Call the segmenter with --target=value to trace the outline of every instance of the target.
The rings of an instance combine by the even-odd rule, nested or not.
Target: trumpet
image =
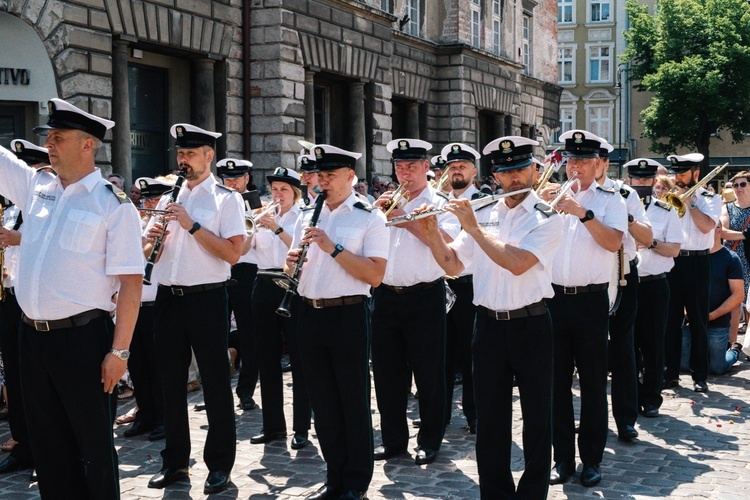
[[[414,212],[396,217],[386,222],[385,226],[392,226],[428,217],[435,215],[439,215],[447,212],[447,209],[444,207],[420,212]],[[487,196],[469,201],[470,205],[477,210],[502,198],[516,195],[532,191],[531,187],[494,195]]]
[[[405,187],[408,182],[409,181],[405,181],[398,186],[398,187],[392,194],[390,200],[384,204],[383,209],[387,218],[394,209],[403,207],[409,201],[410,197],[410,191],[406,190]]]
[[[555,208],[558,202],[575,187],[577,191],[580,187],[580,181],[577,176],[578,175],[573,175],[563,184],[557,192],[557,196],[550,202],[548,204],[551,208]]]
[[[679,218],[682,218],[686,212],[685,201],[694,195],[696,191],[704,186],[724,169],[729,165],[726,163],[717,167],[710,172],[702,179],[682,194],[680,195],[670,192],[665,194],[663,198],[664,202],[672,206],[677,212]]]
[[[256,215],[245,215],[245,228],[247,236],[252,236],[257,230],[257,222],[265,216],[272,213],[277,216],[280,215],[281,209],[280,201],[277,199],[265,206],[261,212]]]

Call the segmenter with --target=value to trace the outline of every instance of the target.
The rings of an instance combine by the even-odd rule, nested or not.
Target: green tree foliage
[[[627,0],[626,9],[631,27],[624,33],[628,44],[624,58],[630,65],[630,79],[638,83],[636,89],[654,94],[651,103],[640,115],[644,125],[644,136],[651,141],[650,150],[667,155],[682,148],[700,151],[708,161],[710,136],[720,128],[730,132],[733,143],[744,141],[744,132],[750,132],[750,5],[747,0],[658,0],[655,16],[649,12],[649,7],[634,0]]]

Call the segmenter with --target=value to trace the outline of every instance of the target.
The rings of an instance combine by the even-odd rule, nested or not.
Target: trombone
[[[420,212],[414,212],[396,217],[386,222],[386,226],[391,226],[401,224],[407,222],[445,213],[448,210],[444,207]],[[494,202],[499,199],[516,195],[532,191],[531,187],[494,195],[487,196],[468,201],[470,205],[477,210]]]
[[[449,171],[450,173],[450,166],[446,165],[443,172],[440,177],[435,183],[434,188],[438,191],[442,192],[446,184],[450,182]]]
[[[272,213],[277,216],[281,213],[281,205],[279,200],[277,199],[265,206],[262,211],[255,215],[245,215],[245,228],[247,236],[252,236],[257,230],[257,222],[265,216]]]
[[[557,196],[550,202],[548,204],[551,208],[555,208],[559,201],[575,187],[578,191],[580,188],[580,181],[575,173],[563,184],[557,192]]]
[[[682,218],[686,212],[685,201],[694,195],[696,191],[704,186],[724,169],[728,166],[728,162],[717,167],[710,172],[702,179],[682,194],[680,195],[670,192],[665,194],[663,198],[664,202],[672,206],[677,212],[679,218]]]
[[[405,181],[398,186],[398,187],[392,194],[390,200],[385,203],[383,207],[384,213],[387,218],[393,210],[397,208],[401,208],[407,204],[410,198],[410,191],[405,189],[406,184],[410,181]]]

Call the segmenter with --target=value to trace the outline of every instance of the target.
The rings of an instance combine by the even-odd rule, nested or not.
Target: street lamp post
[[[629,155],[623,155],[623,149],[629,152],[629,148],[623,148],[622,137],[623,119],[623,95],[624,91],[623,82],[623,73],[627,72],[628,70],[626,63],[619,63],[617,71],[616,93],[618,97],[619,116],[618,121],[618,146],[619,150],[618,159],[618,178],[622,178],[623,165]]]

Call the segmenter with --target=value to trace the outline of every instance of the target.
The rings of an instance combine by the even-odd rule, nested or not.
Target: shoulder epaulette
[[[712,197],[716,194],[706,190],[701,193],[703,197],[704,196],[708,197]]]
[[[478,191],[472,195],[471,200],[474,200],[482,198],[489,196],[488,194],[480,191]]]
[[[485,209],[489,207],[492,207],[496,205],[496,202],[492,201],[494,202],[490,202],[481,206],[475,210],[473,211],[476,212],[477,212]]]
[[[301,207],[300,208],[301,211],[307,211],[312,210],[315,208],[315,204],[310,204],[312,205],[308,205]]]
[[[615,192],[616,192],[614,188],[606,188],[600,185],[596,189],[606,192],[610,194],[615,194]]]
[[[220,188],[234,193],[235,189],[229,187],[223,184],[221,184],[217,183],[216,186]]]
[[[435,194],[445,199],[446,200],[450,200],[450,199],[449,195],[441,191],[435,191]]]
[[[557,214],[557,211],[545,203],[543,202],[538,202],[538,203],[534,205],[534,208],[539,211],[547,217],[551,217],[553,215]]]
[[[109,183],[105,183],[105,186],[115,195],[118,200],[120,204],[130,203],[131,201],[125,193],[121,190],[115,186]]]
[[[361,201],[360,201],[352,205],[356,208],[367,211],[368,212],[370,212],[375,208],[371,205],[367,205]]]
[[[655,202],[654,200],[654,205],[659,207],[668,211],[673,209],[672,205],[669,204],[661,200],[656,200]]]

